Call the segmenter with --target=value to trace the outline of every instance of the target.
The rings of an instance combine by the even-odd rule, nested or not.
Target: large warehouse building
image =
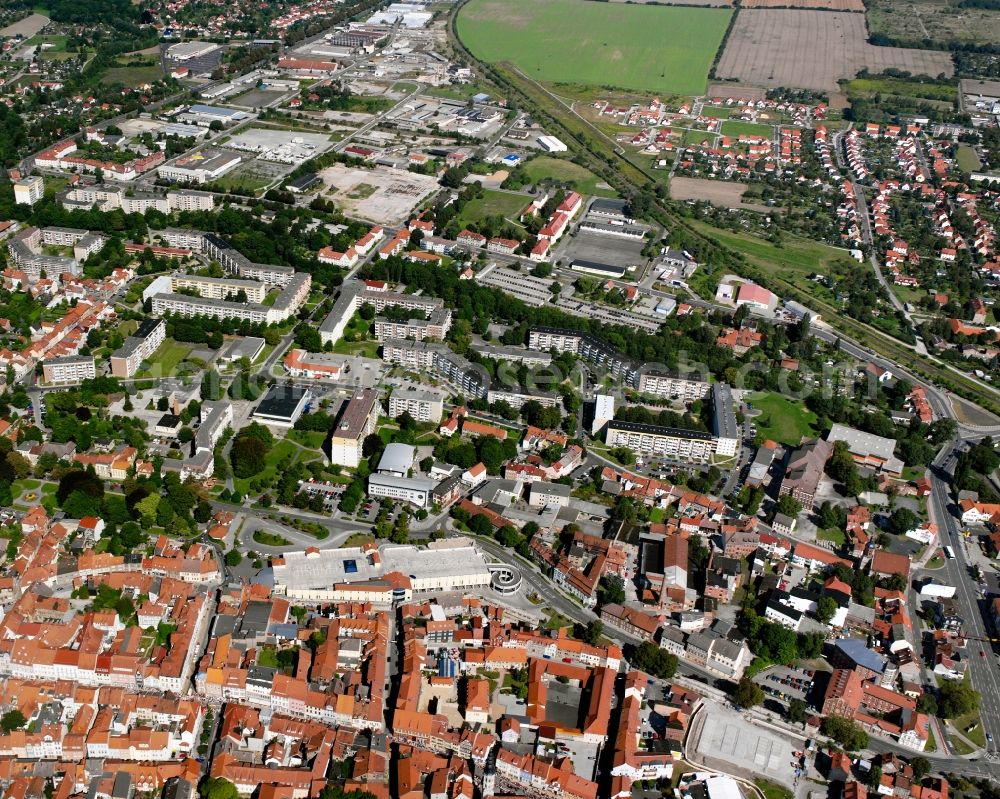
[[[438,541],[424,548],[408,545],[386,545],[377,549],[372,543],[361,547],[322,550],[312,547],[301,552],[288,553],[273,562],[274,593],[294,599],[319,602],[342,601],[345,597],[366,591],[385,594],[398,601],[409,601],[415,593],[430,591],[457,591],[487,588],[491,585],[492,573],[483,556],[470,540],[461,538]]]

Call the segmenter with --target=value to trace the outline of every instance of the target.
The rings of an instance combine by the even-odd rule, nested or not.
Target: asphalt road
[[[937,580],[956,587],[956,597],[963,611],[964,628],[969,640],[970,656],[968,662],[973,687],[981,694],[981,712],[984,731],[993,736],[993,743],[987,745],[988,750],[997,751],[997,743],[1000,739],[1000,671],[990,643],[982,639],[989,638],[990,630],[988,600],[979,600],[977,587],[969,573],[969,564],[966,558],[960,522],[953,513],[947,478],[955,466],[957,456],[953,444],[944,448],[934,463],[932,470],[932,493],[928,504],[932,518],[938,526],[942,545],[952,545],[956,558],[947,561],[934,575]],[[986,657],[978,656],[979,649],[987,652]]]

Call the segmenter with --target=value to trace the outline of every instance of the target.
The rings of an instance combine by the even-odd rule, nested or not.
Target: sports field
[[[691,96],[705,92],[707,74],[733,11],[729,9],[597,3],[586,0],[472,0],[459,12],[458,34],[473,54],[487,62],[511,61],[530,77],[544,82],[586,84]]]

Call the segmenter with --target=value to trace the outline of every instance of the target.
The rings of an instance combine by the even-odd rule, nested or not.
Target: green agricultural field
[[[500,191],[485,190],[483,198],[470,201],[463,208],[458,220],[460,225],[465,226],[491,216],[499,215],[509,219],[516,219],[517,215],[529,204],[531,198],[525,195]]]
[[[735,120],[728,120],[721,123],[721,133],[726,136],[736,138],[742,135],[770,138],[773,134],[773,127],[766,125],[746,122]]]
[[[554,180],[571,184],[573,189],[582,194],[616,198],[617,193],[586,168],[565,159],[548,156],[541,156],[533,159],[525,164],[523,168],[530,181],[535,182],[546,179]]]
[[[458,34],[474,55],[488,62],[513,62],[530,77],[543,82],[585,84],[682,95],[696,95],[705,92],[708,71],[734,11],[727,9],[598,3],[581,0],[471,0],[461,11],[457,23]]]
[[[815,414],[805,408],[801,402],[791,400],[778,394],[755,392],[746,398],[755,411],[761,412],[752,419],[756,426],[758,435],[762,440],[770,439],[786,445],[798,445],[803,436],[813,436],[817,434]]]
[[[101,78],[101,82],[107,85],[114,84],[120,84],[127,87],[133,87],[154,82],[164,76],[159,66],[151,65],[145,66],[118,66],[107,69]]]

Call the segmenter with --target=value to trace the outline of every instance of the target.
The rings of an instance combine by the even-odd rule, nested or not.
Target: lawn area
[[[292,429],[287,433],[286,437],[290,440],[300,444],[305,447],[311,449],[320,449],[325,441],[327,434],[319,431],[305,431]]]
[[[185,344],[179,343],[171,339],[166,339],[148,361],[149,367],[138,372],[136,377],[163,377],[172,375],[177,366],[190,354],[192,348]]]
[[[249,478],[234,478],[234,488],[242,495],[249,493],[250,483],[259,480],[265,482],[275,477],[277,473],[277,464],[290,454],[294,457],[296,453],[300,451],[299,447],[292,441],[284,439],[276,441],[265,459],[265,467],[260,473]]]
[[[848,95],[856,95],[869,96],[877,94],[905,97],[921,98],[944,102],[953,102],[957,96],[957,88],[953,85],[928,83],[900,78],[882,77],[884,78],[858,78],[846,82],[845,88]]]
[[[916,304],[922,297],[926,296],[926,289],[920,289],[912,287],[892,285],[892,289],[903,303]]]
[[[460,12],[457,22],[458,35],[475,55],[489,62],[513,62],[530,77],[540,81],[578,83],[648,91],[664,94],[696,95],[705,92],[707,73],[734,11],[727,9],[596,3],[583,0],[471,0]]]
[[[558,181],[570,184],[575,191],[587,195],[594,195],[613,198],[619,196],[609,187],[605,187],[602,181],[586,168],[578,165],[567,159],[545,156],[541,156],[528,161],[524,166],[525,172],[532,182],[547,179]]]
[[[242,166],[237,168],[218,178],[214,183],[222,189],[228,191],[235,188],[239,188],[254,192],[258,192],[275,181],[275,178],[243,170]]]
[[[820,540],[832,542],[838,548],[844,545],[845,541],[845,532],[836,528],[829,528],[825,529],[817,529],[817,539]]]
[[[771,439],[783,444],[798,445],[803,436],[813,436],[817,434],[815,427],[816,415],[805,408],[801,402],[794,402],[780,395],[755,392],[747,397],[754,409],[762,412],[754,418],[758,435],[764,439]]]
[[[707,140],[710,142],[714,141],[716,134],[712,132],[701,130],[694,130],[690,129],[684,131],[682,138],[682,143],[686,146],[694,145],[699,146],[703,141]]]
[[[517,215],[528,205],[532,198],[527,195],[500,191],[486,190],[483,198],[470,201],[463,208],[458,218],[458,224],[463,227],[491,216],[499,215],[516,221]]]
[[[39,34],[28,39],[25,43],[26,46],[37,46],[45,44],[50,44],[55,46],[48,49],[65,50],[68,40],[68,36],[61,34]]]
[[[340,339],[333,345],[333,352],[337,354],[350,355],[356,355],[368,358],[377,359],[380,342],[373,340],[369,340],[357,342],[350,342]]]
[[[258,651],[257,664],[262,667],[278,668],[278,663],[275,649],[272,647],[261,647]]]
[[[765,799],[792,799],[792,792],[784,787],[768,780],[761,778],[754,779],[754,784],[761,790],[764,795]]]
[[[901,476],[904,481],[915,481],[924,477],[926,471],[926,467],[920,466],[905,466]]]
[[[986,745],[985,734],[981,720],[980,713],[978,708],[970,713],[951,720],[951,725],[954,729],[959,731],[963,736],[978,746],[983,747]],[[966,730],[975,723],[976,727],[970,731]]]
[[[731,117],[733,110],[732,108],[724,106],[720,107],[710,106],[704,106],[701,112],[701,116],[710,118],[727,119]]]
[[[16,480],[11,484],[12,492],[15,497],[22,493],[30,491],[36,492],[43,486],[40,480],[29,478],[25,478],[23,479]]]
[[[721,133],[726,136],[737,138],[741,135],[762,137],[768,139],[772,137],[773,133],[773,127],[766,125],[746,122],[735,120],[728,120],[721,123]]]
[[[148,65],[144,66],[118,66],[107,69],[101,77],[101,83],[107,85],[119,83],[127,87],[134,87],[148,83],[152,83],[163,77],[163,73],[158,65]]]
[[[277,547],[278,546],[288,546],[291,542],[282,535],[268,532],[263,530],[256,530],[253,535],[253,540],[260,544]]]
[[[979,158],[975,151],[970,145],[964,144],[959,144],[957,152],[957,163],[960,169],[968,173],[979,170],[982,166]]]
[[[354,533],[347,538],[341,546],[341,548],[349,548],[360,547],[369,543],[374,543],[375,540],[373,536],[363,533]]]
[[[780,246],[751,235],[722,230],[704,222],[692,221],[691,226],[722,245],[744,254],[750,263],[763,271],[788,281],[808,293],[832,301],[830,291],[807,279],[810,274],[833,275],[857,268],[858,264],[843,250],[810,240],[789,235]],[[713,275],[703,274],[699,283],[694,286],[698,290],[709,290],[714,294],[721,272],[716,271]]]

